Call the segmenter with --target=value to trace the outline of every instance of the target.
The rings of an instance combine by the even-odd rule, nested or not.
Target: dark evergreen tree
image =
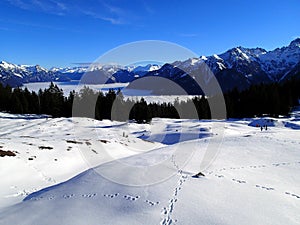
[[[111,119],[123,121],[128,119],[133,119],[140,123],[149,122],[153,117],[172,118],[194,118],[207,119],[211,118],[209,102],[213,100],[215,96],[204,97],[206,96],[195,97],[191,100],[183,102],[176,99],[173,104],[169,103],[148,103],[142,98],[140,101],[127,99],[126,102],[120,91],[109,90],[106,94],[102,92],[92,90],[88,87],[84,87],[79,93],[71,92],[68,97],[64,97],[63,91],[56,85],[51,83],[49,87],[44,90],[39,90],[38,94],[27,89],[4,87],[0,82],[0,110],[13,113],[24,113],[47,114],[56,117],[80,116],[100,119]],[[226,104],[227,116],[233,118],[240,118],[267,115],[273,116],[288,115],[292,107],[299,104],[300,94],[300,79],[296,79],[298,75],[283,83],[253,85],[246,90],[240,91],[236,88],[224,94]],[[191,110],[196,109],[196,116]]]

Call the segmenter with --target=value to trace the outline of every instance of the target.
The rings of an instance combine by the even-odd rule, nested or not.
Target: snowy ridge
[[[214,64],[209,61],[223,63],[222,68],[231,68],[236,67],[239,63],[244,62],[250,63],[252,62],[256,62],[260,64],[264,72],[268,73],[272,75],[280,74],[284,71],[289,70],[294,66],[300,61],[300,39],[298,38],[291,42],[289,46],[276,49],[272,51],[267,51],[261,48],[245,48],[240,46],[229,50],[223,54],[207,57],[208,64]],[[214,69],[216,73],[216,69],[214,68]]]
[[[284,80],[285,75],[289,73],[300,61],[300,37],[291,42],[289,46],[276,49],[272,51],[267,51],[261,48],[245,48],[240,46],[231,49],[219,55],[215,54],[211,56],[202,56],[196,59],[190,59],[180,62],[176,62],[172,65],[178,66],[177,67],[189,70],[193,66],[195,71],[197,65],[201,64],[201,61],[206,63],[213,73],[217,76],[224,71],[230,69],[232,75],[236,72],[243,75],[250,83],[254,82],[257,83],[269,81],[270,82]]]
[[[80,80],[84,74],[87,74],[86,82],[91,84],[95,83],[100,84],[104,82],[112,83],[117,82],[125,83],[130,82],[135,79],[144,76],[147,72],[158,70],[161,66],[154,64],[149,64],[145,66],[125,66],[114,64],[91,64],[88,66],[80,66],[74,67],[58,68],[54,67],[49,70],[42,67],[38,65],[33,66],[29,65],[18,65],[2,61],[1,60],[0,65],[0,83],[7,84],[14,86],[21,86],[25,83],[34,82],[66,81],[75,80]],[[105,79],[97,79],[102,76]],[[89,79],[89,73],[92,76]],[[95,74],[97,75],[95,80]]]
[[[34,82],[40,82],[61,81],[66,81],[70,80],[62,76],[59,72],[55,72],[44,68],[38,65],[18,65],[1,61],[0,64],[0,83],[7,84],[8,84],[14,87],[15,86],[22,86],[24,82],[25,83]]]
[[[204,62],[219,80],[222,89],[227,90],[237,86],[241,89],[246,88],[252,84],[266,83],[283,81],[297,75],[300,71],[299,67],[300,59],[300,38],[297,38],[287,46],[270,51],[260,48],[246,48],[239,46],[231,49],[219,55],[215,54],[211,56],[202,56],[198,58],[193,58],[182,61],[176,61],[171,64],[166,64],[162,66],[156,64],[123,66],[114,64],[101,65],[96,63],[88,66],[82,66],[62,68],[53,68],[48,70],[39,66],[34,66],[16,65],[2,61],[0,64],[0,82],[6,84],[17,86],[30,82],[39,82],[80,80],[84,73],[91,73],[92,77],[86,80],[87,83],[99,84],[105,82],[112,83],[116,82],[121,83],[127,83],[145,76],[159,76],[174,80],[180,83],[190,84],[192,81],[187,79],[187,73],[194,79],[201,74],[201,69],[203,69]],[[178,70],[170,68],[170,65],[176,68],[183,70],[185,74],[179,74]],[[94,78],[97,74],[97,79]]]
[[[84,73],[88,70],[88,66],[82,66],[80,67],[72,67],[58,68],[54,67],[50,69],[50,70],[54,72],[67,73]]]

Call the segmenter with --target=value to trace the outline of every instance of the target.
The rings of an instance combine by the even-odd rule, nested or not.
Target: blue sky
[[[148,40],[156,40],[169,41],[184,46],[199,55],[208,55],[221,53],[234,46],[255,47],[262,47],[269,50],[289,44],[291,40],[300,36],[300,0],[273,1],[253,0],[220,0],[210,1],[192,0],[186,1],[178,0],[57,0],[0,0],[0,59],[19,64],[38,64],[45,67],[60,66],[74,66],[74,63],[91,62],[107,51],[120,45],[135,41]]]

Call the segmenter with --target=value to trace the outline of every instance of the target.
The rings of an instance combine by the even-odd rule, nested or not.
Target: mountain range
[[[143,66],[133,66],[105,65],[93,64],[89,66],[82,66],[74,67],[45,69],[38,65],[33,66],[12,64],[4,61],[0,61],[0,83],[12,86],[21,86],[25,83],[34,82],[39,82],[81,80],[81,83],[91,84],[108,83],[112,83],[116,82],[123,83],[131,82],[140,78],[153,76],[160,77],[173,81],[181,86],[190,94],[197,94],[197,88],[195,84],[195,80],[200,79],[204,80],[203,67],[207,65],[211,72],[214,74],[223,90],[230,90],[236,87],[241,90],[246,88],[253,84],[277,82],[282,82],[295,76],[299,77],[300,67],[300,38],[296,38],[287,46],[268,51],[262,48],[245,48],[240,46],[231,49],[219,55],[215,54],[211,56],[202,56],[195,58],[191,58],[184,61],[178,61],[168,64],[160,65],[150,64]],[[144,88],[150,88],[147,82],[141,85]]]

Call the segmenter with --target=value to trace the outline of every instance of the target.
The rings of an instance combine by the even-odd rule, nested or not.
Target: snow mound
[[[300,122],[298,121],[294,122],[284,122],[285,127],[297,130],[300,130]]]
[[[200,139],[201,138],[206,138],[212,135],[211,131],[206,127],[198,125],[195,125],[195,122],[186,120],[187,121],[181,122],[180,120],[176,120],[164,119],[154,118],[152,121],[152,127],[156,130],[153,130],[154,132],[143,133],[138,137],[144,140],[161,143],[167,145],[173,145],[181,142]],[[162,120],[164,123],[162,124]]]

